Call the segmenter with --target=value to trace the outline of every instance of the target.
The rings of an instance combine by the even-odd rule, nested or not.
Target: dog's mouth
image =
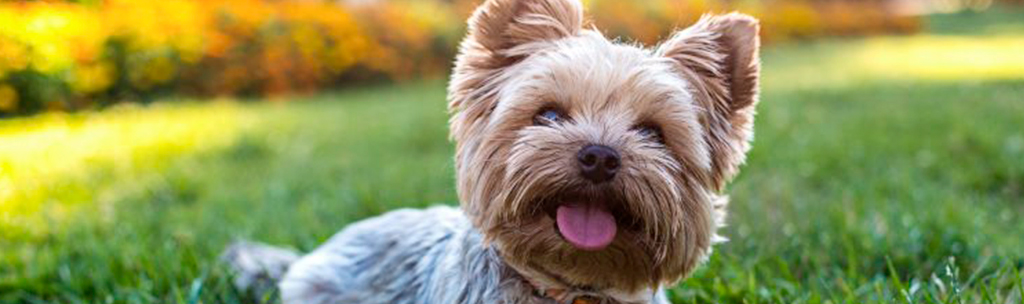
[[[633,230],[636,225],[635,218],[626,211],[625,202],[611,195],[566,195],[551,199],[545,205],[545,211],[554,221],[555,231],[567,242],[580,250],[597,251],[608,247],[623,230]]]

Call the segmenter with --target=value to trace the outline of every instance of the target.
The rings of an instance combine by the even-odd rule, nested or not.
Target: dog
[[[468,20],[468,34],[461,44],[448,90],[451,137],[456,145],[455,165],[460,208],[436,207],[424,210],[398,210],[351,225],[305,256],[258,244],[238,243],[223,256],[239,272],[235,282],[246,289],[261,281],[277,282],[284,303],[332,304],[343,303],[559,303],[592,304],[669,303],[663,290],[691,274],[711,253],[713,244],[725,240],[715,232],[723,225],[727,198],[722,189],[737,173],[749,150],[759,87],[759,26],[756,18],[736,13],[707,16],[653,48],[615,42],[585,25],[583,7],[579,0],[486,0]]]

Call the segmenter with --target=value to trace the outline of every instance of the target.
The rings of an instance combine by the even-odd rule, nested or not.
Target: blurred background
[[[173,0],[0,1],[0,303],[245,303],[278,301],[233,290],[217,255],[232,238],[251,239],[309,251],[348,223],[397,208],[457,203],[445,111],[445,82],[468,16],[480,0]],[[1024,0],[583,0],[591,20],[606,36],[650,46],[709,12],[741,11],[761,18],[764,70],[755,144],[746,167],[729,189],[732,199],[725,243],[696,275],[670,290],[675,303],[1024,303],[1024,91]]]
[[[464,21],[478,0],[434,0],[258,1],[254,0],[178,1],[85,0],[81,1],[5,1],[0,8],[0,59],[0,114],[7,116],[47,111],[92,109],[116,103],[149,101],[166,96],[275,96],[288,93],[303,93],[361,83],[443,77],[447,72],[458,41],[463,35]],[[993,0],[763,1],[759,0],[631,1],[586,1],[594,21],[609,35],[652,45],[672,30],[696,20],[703,13],[737,10],[760,17],[764,26],[764,40],[770,44],[830,37],[920,33],[924,28],[923,14],[963,11],[992,10]]]

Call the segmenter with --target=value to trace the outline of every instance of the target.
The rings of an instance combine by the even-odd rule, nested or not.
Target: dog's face
[[[725,199],[718,194],[742,162],[750,139],[758,76],[756,20],[737,14],[705,18],[693,26],[677,33],[655,50],[611,42],[596,31],[583,29],[583,11],[577,0],[489,0],[470,19],[468,36],[463,42],[449,90],[452,135],[457,144],[456,166],[460,199],[467,214],[510,265],[550,286],[563,285],[633,293],[676,281],[686,275],[708,255],[723,216]]]

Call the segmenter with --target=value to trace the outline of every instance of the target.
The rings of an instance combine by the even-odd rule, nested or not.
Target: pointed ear
[[[697,103],[703,108],[704,112],[701,118],[706,132],[705,138],[710,147],[712,160],[711,185],[717,190],[721,190],[726,182],[730,180],[744,161],[753,133],[754,108],[758,100],[758,82],[760,65],[759,52],[758,21],[753,17],[736,13],[718,16],[704,16],[696,24],[675,34],[658,48],[657,53],[671,59],[677,66],[677,70],[691,85],[691,90]]]
[[[488,55],[497,60],[515,57],[514,48],[534,42],[550,41],[575,35],[582,29],[583,15],[582,4],[577,0],[489,0],[478,7],[468,22],[469,33],[461,46],[461,55],[470,55],[475,52],[479,55]]]
[[[543,43],[577,35],[583,28],[583,9],[579,0],[488,0],[478,7],[468,22],[468,35],[462,42],[449,86],[449,111],[454,114],[451,120],[452,137],[457,141],[462,141],[464,134],[472,134],[471,129],[494,108],[496,87],[494,82],[502,69],[547,46]]]

